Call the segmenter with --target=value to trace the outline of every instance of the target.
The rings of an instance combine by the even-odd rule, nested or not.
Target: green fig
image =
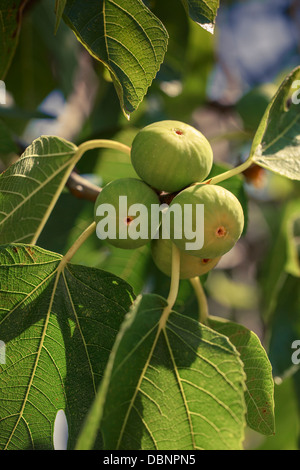
[[[182,215],[181,219],[170,226],[170,237],[179,248],[180,250],[185,251],[190,254],[202,258],[216,258],[222,256],[233,248],[240,237],[242,233],[244,225],[244,216],[242,207],[239,201],[229,190],[217,185],[205,185],[197,184],[181,191],[172,201],[169,208],[178,209]],[[181,223],[181,230],[176,232],[175,227],[176,223]],[[201,206],[204,210],[203,216],[198,216]],[[201,239],[204,246],[200,247],[201,243],[195,243]]]
[[[96,224],[96,230],[97,236],[101,239],[105,239],[112,245],[120,248],[129,249],[138,248],[146,244],[153,238],[159,227],[159,220],[154,227],[151,218],[151,211],[152,205],[159,205],[160,203],[158,196],[148,185],[139,179],[131,178],[118,179],[107,184],[98,195],[95,205],[94,216]]]
[[[193,183],[202,181],[207,177],[211,170],[213,161],[213,153],[210,144],[203,134],[191,126],[181,122],[175,121],[161,121],[149,125],[138,132],[133,142],[131,152],[131,159],[133,167],[140,178],[152,187],[160,191],[171,192],[176,192],[188,186]]]
[[[180,279],[188,279],[205,274],[215,267],[219,261],[221,257],[212,259],[204,259],[192,256],[180,250]],[[155,264],[161,272],[171,277],[172,265],[172,242],[168,239],[156,239],[151,242],[151,253]]]

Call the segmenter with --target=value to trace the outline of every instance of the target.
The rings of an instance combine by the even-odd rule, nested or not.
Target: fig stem
[[[131,148],[128,146],[119,142],[110,140],[100,139],[97,139],[93,140],[87,141],[79,145],[75,155],[75,158],[76,162],[79,161],[82,156],[86,151],[94,149],[99,148],[113,149],[121,151],[129,155],[130,157],[131,152]]]
[[[179,250],[176,245],[172,242],[172,265],[171,280],[171,284],[169,294],[167,299],[168,305],[169,305],[171,309],[175,303],[177,297],[179,285],[180,277],[180,254]]]
[[[64,256],[60,264],[62,265],[62,269],[63,269],[65,265],[69,262],[81,246],[91,234],[95,232],[96,228],[96,222],[93,222],[91,225],[84,230],[74,243]]]
[[[245,162],[238,166],[218,175],[203,182],[200,184],[217,184],[227,179],[239,174],[243,172],[250,167],[253,163],[252,158],[248,158]]]
[[[171,281],[170,288],[167,300],[167,305],[164,309],[159,323],[159,330],[163,329],[165,326],[169,316],[175,303],[177,298],[180,280],[180,252],[177,246],[172,242],[172,264]]]
[[[195,292],[195,294],[197,298],[199,309],[199,322],[205,324],[208,318],[209,314],[207,301],[205,293],[199,277],[197,276],[198,277],[191,278],[190,281]]]

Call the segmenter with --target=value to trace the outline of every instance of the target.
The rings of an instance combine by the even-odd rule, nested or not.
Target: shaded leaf
[[[286,276],[286,273],[292,274],[293,276],[300,277],[299,244],[299,236],[296,231],[300,218],[300,200],[296,199],[286,203],[278,217],[278,224],[274,232],[276,235],[271,246],[269,255],[264,264],[262,273],[263,305],[266,317],[270,315],[276,306],[277,298],[278,293]]]
[[[132,290],[123,280],[99,270],[70,264],[61,266],[61,256],[34,246],[14,244],[0,248],[0,336],[6,345],[6,364],[0,366],[0,449],[52,449],[54,420],[59,409],[65,410],[69,429],[69,447],[73,448],[75,439],[93,399],[122,320],[132,301]]]
[[[31,111],[13,106],[14,107],[0,107],[0,117],[13,119],[26,121],[32,119],[53,119],[56,117],[52,114],[46,113],[42,111],[37,110],[35,111]]]
[[[59,24],[59,27],[54,36],[53,32],[55,28],[55,16],[53,13],[53,0],[44,0],[41,2],[37,2],[32,11],[30,17],[33,23],[32,28],[32,35],[41,43],[39,48],[35,44],[31,44],[31,51],[40,56],[43,53],[37,49],[44,49],[44,57],[32,57],[31,61],[40,63],[39,69],[47,70],[47,66],[43,62],[47,59],[51,69],[50,74],[57,82],[54,87],[56,91],[58,87],[63,93],[65,98],[72,94],[76,83],[75,75],[82,66],[79,58],[80,45],[70,28],[63,22]],[[49,81],[46,76],[39,78],[45,82]],[[35,75],[42,74],[42,70],[34,71]],[[23,51],[23,57],[29,51]],[[37,87],[41,88],[40,82]],[[90,72],[86,70],[86,75]]]
[[[291,372],[295,373],[300,370],[300,365],[292,363],[292,356],[295,351],[292,347],[293,341],[300,339],[300,282],[299,278],[288,275],[285,279],[279,292],[277,298],[276,306],[271,319],[271,327],[269,351],[269,355],[273,368],[275,377],[283,378]]]
[[[25,6],[28,0],[2,0],[0,8],[0,79],[4,79],[9,68],[17,46],[21,27],[22,15]]]
[[[36,6],[24,18],[20,34],[19,43],[8,73],[6,79],[7,90],[12,96],[13,110],[17,111],[19,108],[20,118],[22,119],[21,111],[23,110],[25,118],[29,113],[40,112],[43,110],[37,108],[43,101],[58,85],[55,75],[53,58],[49,53],[42,36],[39,32],[39,24],[46,21],[40,17],[37,22],[35,15]],[[51,11],[50,16],[54,21],[53,6],[53,1],[51,1]],[[52,41],[55,42],[52,29],[50,32]]]
[[[55,0],[55,12],[56,16],[55,33],[56,33],[58,29],[67,1],[68,0]]]
[[[275,433],[274,410],[274,384],[272,374],[272,368],[265,350],[256,334],[241,325],[215,318],[210,317],[208,323],[210,327],[229,338],[230,342],[236,347],[244,364],[244,370],[247,377],[246,384],[245,399],[247,407],[247,423],[251,428],[260,433],[267,435],[271,435]]]
[[[145,285],[147,278],[148,270],[151,260],[151,254],[149,245],[146,245],[138,249],[132,250],[126,250],[107,245],[103,251],[104,260],[98,265],[98,267],[114,274],[129,283],[136,295],[140,294]]]
[[[147,295],[138,298],[124,323],[118,336],[108,363],[103,381],[89,416],[86,427],[80,437],[78,448],[87,448],[91,446],[99,421],[102,415],[101,429],[105,449],[183,450],[198,449],[240,449],[243,441],[245,407],[244,398],[244,372],[238,353],[225,336],[221,335],[185,316],[172,312],[164,327],[161,318],[167,301],[157,295]]]
[[[181,2],[175,2],[171,0],[151,2],[151,10],[162,22],[166,28],[169,35],[168,48],[162,65],[157,77],[159,81],[164,83],[160,83],[160,87],[165,91],[168,91],[168,82],[174,83],[173,80],[181,80],[187,71],[187,63],[190,22],[186,15]]]
[[[4,157],[12,153],[17,153],[18,149],[18,148],[15,142],[12,134],[8,127],[6,126],[4,122],[0,120],[0,157]]]
[[[66,22],[74,32],[78,40],[85,46],[92,56],[104,63],[110,72],[124,112],[127,115],[136,110],[156,75],[164,58],[167,47],[168,34],[160,20],[139,0],[91,0],[87,9],[81,0],[68,0],[63,17]]]

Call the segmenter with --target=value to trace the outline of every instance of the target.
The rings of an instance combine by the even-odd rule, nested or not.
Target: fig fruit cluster
[[[238,199],[228,190],[218,185],[202,184],[211,171],[213,163],[213,154],[210,144],[203,134],[189,125],[176,121],[161,121],[147,126],[138,132],[133,142],[131,150],[131,162],[139,178],[125,178],[116,180],[106,185],[99,194],[95,206],[95,218],[98,238],[106,238],[108,242],[117,247],[128,249],[138,248],[151,241],[151,252],[155,264],[166,275],[171,275],[172,255],[172,243],[176,244],[180,251],[180,278],[185,279],[205,274],[213,268],[224,254],[231,250],[241,236],[244,225],[244,216],[242,207]],[[181,218],[169,217],[169,236],[165,238],[162,226],[164,221],[161,200],[162,196],[170,195],[167,211],[182,214]],[[191,233],[196,240],[201,230],[202,242],[199,247],[193,248]],[[203,210],[201,221],[195,216],[196,208],[202,206]],[[190,230],[185,230],[188,221]]]

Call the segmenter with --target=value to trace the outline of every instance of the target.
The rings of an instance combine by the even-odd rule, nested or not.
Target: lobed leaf
[[[160,325],[161,316],[167,303],[164,299],[156,295],[145,295],[138,298],[125,320],[112,351],[105,374],[85,427],[76,448],[90,448],[101,419],[101,430],[105,449],[134,450],[140,449],[147,450],[240,449],[243,441],[245,408],[244,395],[244,372],[238,353],[226,337],[185,316],[172,312],[165,326]]]
[[[128,115],[137,109],[158,71],[163,60],[167,48],[168,34],[160,20],[147,8],[141,0],[93,0],[88,2],[88,9],[85,3],[80,0],[68,0],[64,12],[64,20],[71,28],[80,42],[84,45],[91,55],[100,61],[108,68],[118,94],[123,112]]]
[[[274,384],[272,374],[272,368],[265,350],[256,334],[241,325],[215,318],[210,317],[209,322],[210,327],[229,338],[230,342],[236,347],[244,364],[244,370],[247,377],[246,384],[245,399],[247,407],[247,422],[250,427],[261,434],[268,435],[273,435],[275,431],[274,412]]]
[[[269,170],[295,180],[300,180],[300,106],[298,96],[300,85],[300,65],[286,77],[272,101],[268,107],[255,136],[252,147],[250,157],[253,162]]]
[[[56,414],[61,409],[65,410],[69,429],[69,448],[73,447],[79,430],[93,400],[110,352],[121,323],[132,302],[132,292],[130,286],[120,279],[111,274],[96,269],[70,264],[62,266],[62,256],[31,245],[14,244],[0,247],[0,337],[6,346],[6,364],[0,365],[0,449],[53,449],[53,433]]]
[[[21,157],[4,172],[0,176],[0,243],[3,244],[16,242],[35,243],[48,218],[51,211],[58,198],[75,163],[75,157],[77,146],[58,137],[42,136],[33,142],[25,151]]]

